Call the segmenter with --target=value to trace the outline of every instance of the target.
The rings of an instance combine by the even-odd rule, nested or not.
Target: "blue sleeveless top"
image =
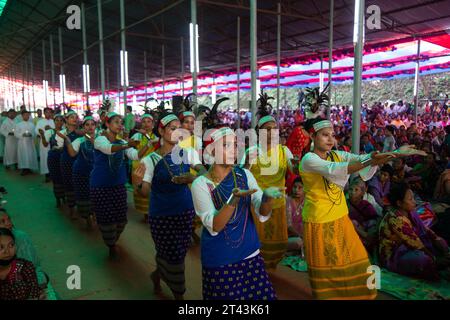
[[[126,165],[125,154],[124,150],[122,150],[110,155],[105,154],[95,148],[93,156],[93,168],[91,172],[90,179],[90,185],[92,188],[111,187],[125,184],[127,180],[127,174]],[[119,141],[111,143],[114,145],[123,144]]]
[[[203,228],[201,239],[201,258],[203,266],[209,268],[217,267],[242,261],[260,248],[260,244],[259,240],[251,212],[251,196],[245,198],[241,198],[236,210],[223,230],[219,232],[216,236],[212,236],[206,228]],[[233,172],[230,172],[227,176],[215,189],[210,192],[215,208],[219,211],[231,195],[232,191],[235,187],[246,190],[248,189],[247,177],[244,170],[236,166],[233,168],[236,178],[236,187],[235,184]]]
[[[94,156],[94,147],[90,140],[85,139],[80,145],[79,151],[76,159],[73,165],[73,173],[83,176],[89,176],[93,168]]]
[[[66,144],[64,142],[64,145],[61,156],[61,161],[72,162],[72,163],[75,161],[76,157],[71,157],[68,151]],[[73,131],[66,136],[70,139],[71,143],[72,142],[80,136],[74,131]]]
[[[189,210],[194,210],[191,192],[187,184],[176,184],[171,181],[173,176],[189,173],[190,169],[190,164],[173,164],[171,157],[171,152],[162,158],[155,166],[152,180],[150,197],[149,216],[168,216],[181,214]]]

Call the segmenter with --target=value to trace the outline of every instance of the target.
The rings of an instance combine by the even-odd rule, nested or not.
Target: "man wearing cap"
[[[45,182],[50,182],[49,172],[47,164],[47,159],[49,148],[48,144],[46,148],[43,144],[43,140],[41,139],[41,135],[44,135],[44,132],[55,127],[54,120],[52,119],[53,115],[53,110],[47,107],[44,110],[44,118],[40,119],[37,123],[35,133],[38,139],[39,145],[40,170],[41,175],[45,175]]]

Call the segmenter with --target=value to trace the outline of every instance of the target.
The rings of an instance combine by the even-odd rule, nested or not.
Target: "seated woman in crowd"
[[[48,278],[46,274],[41,270],[40,262],[37,253],[33,244],[29,236],[24,232],[15,228],[11,219],[11,218],[4,208],[0,208],[0,228],[6,228],[12,232],[15,238],[16,256],[19,258],[32,262],[36,270],[36,273],[39,285],[42,289],[46,289],[48,282]]]
[[[388,194],[390,190],[391,183],[391,179],[393,175],[393,169],[391,165],[385,163],[382,167],[379,173],[373,178],[369,181],[368,192],[370,194],[374,197],[378,205],[382,207],[384,206],[386,202],[385,199]]]
[[[298,177],[294,180],[291,192],[287,197],[286,202],[286,208],[288,231],[288,251],[296,251],[303,250],[302,233],[303,235],[302,216],[302,210],[304,202],[304,197],[303,186],[301,178]]]
[[[416,204],[412,190],[407,183],[404,182],[393,185],[389,194],[389,200],[392,205],[387,212],[380,224],[379,235],[379,253],[381,265],[391,271],[404,275],[429,280],[438,280],[441,276],[449,280],[450,266],[450,254],[448,245],[443,239],[439,237],[430,229],[425,226],[415,212]]]
[[[15,238],[12,232],[8,229],[4,228],[0,228],[0,300],[22,300],[39,299],[40,291],[36,275],[35,269],[32,263],[17,257],[16,254]]]
[[[349,210],[349,216],[360,238],[370,255],[372,255],[377,247],[377,229],[380,217],[374,207],[367,201],[363,199],[365,194],[366,186],[364,181],[358,177],[353,180],[350,184],[348,195],[347,203]]]

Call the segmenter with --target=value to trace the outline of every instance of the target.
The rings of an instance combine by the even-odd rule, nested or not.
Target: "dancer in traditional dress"
[[[60,209],[62,202],[65,198],[64,187],[62,177],[60,161],[62,152],[64,145],[64,140],[57,136],[56,132],[62,131],[65,121],[64,116],[55,110],[57,112],[54,117],[55,129],[50,129],[45,131],[44,133],[40,131],[40,135],[42,140],[42,143],[45,148],[49,148],[47,159],[47,163],[49,171],[50,178],[53,184],[53,190],[56,201],[56,207]]]
[[[163,113],[157,125],[158,134],[161,138],[161,147],[142,160],[143,164],[136,172],[133,180],[136,187],[143,195],[150,194],[149,222],[151,233],[156,249],[156,259],[157,269],[151,275],[156,293],[161,290],[160,283],[161,278],[168,285],[177,300],[182,299],[186,289],[184,272],[185,268],[184,260],[190,243],[193,219],[195,214],[190,190],[188,186],[196,178],[190,172],[190,168],[194,168],[197,172],[202,173],[206,171],[201,164],[197,153],[192,149],[175,148],[178,142],[174,133],[180,126],[180,120],[172,113]]]
[[[302,212],[304,228],[304,245],[310,280],[314,298],[321,299],[374,299],[376,295],[376,289],[370,290],[367,285],[368,274],[367,269],[370,265],[367,252],[362,243],[348,215],[348,210],[343,189],[348,181],[350,174],[358,172],[362,179],[366,181],[374,175],[378,165],[385,163],[392,158],[392,154],[382,154],[374,153],[361,156],[342,151],[331,151],[335,144],[333,127],[330,121],[321,119],[315,119],[307,123],[307,128],[311,133],[314,146],[312,152],[307,153],[302,159],[299,170],[304,184],[305,198],[305,204]]]
[[[67,143],[64,144],[60,160],[61,174],[63,182],[65,195],[65,199],[69,209],[71,219],[76,219],[75,214],[75,205],[76,207],[75,195],[73,185],[72,174],[73,164],[76,158],[71,156],[68,151]],[[78,138],[80,136],[77,132],[78,126],[78,116],[75,112],[70,110],[66,113],[65,118],[65,128],[61,132],[57,131],[59,138],[62,139],[69,138],[71,142]]]
[[[95,215],[97,223],[102,234],[103,239],[109,250],[110,259],[116,259],[117,255],[116,244],[127,223],[127,191],[125,187],[127,180],[127,173],[125,163],[125,155],[131,160],[138,160],[138,151],[132,148],[137,146],[138,142],[131,140],[129,142],[117,138],[119,134],[123,129],[123,119],[119,114],[111,112],[106,115],[105,123],[107,128],[105,135],[101,135],[96,138],[94,142],[94,162],[93,169],[90,176],[90,192],[92,209]]]
[[[6,169],[8,169],[15,164],[17,167],[17,145],[18,141],[14,134],[15,128],[15,123],[14,119],[16,118],[16,112],[13,108],[8,111],[8,118],[4,120],[0,127],[0,132],[5,138],[5,142],[3,163]]]
[[[72,171],[72,177],[78,214],[86,221],[86,225],[90,229],[92,225],[90,194],[90,175],[93,168],[94,156],[94,146],[96,123],[93,117],[88,113],[84,119],[82,125],[85,135],[76,139],[72,143],[67,136],[64,136],[64,140],[67,147],[69,155],[72,157],[76,157]]]
[[[259,144],[248,149],[246,154],[250,155],[248,168],[252,173],[261,188],[276,187],[285,188],[285,178],[288,168],[293,173],[293,167],[290,161],[294,161],[294,157],[289,149],[273,140],[277,140],[279,136],[276,119],[270,113],[269,108],[271,107],[268,102],[270,98],[265,94],[261,94],[259,99],[260,107],[259,113],[261,117],[258,123]],[[287,249],[288,241],[288,227],[286,217],[286,197],[284,196],[279,199],[273,201],[272,214],[271,218],[267,222],[261,223],[255,220],[255,224],[261,244],[261,254],[269,271],[276,269],[277,265],[283,257]]]
[[[21,112],[23,121],[16,124],[14,134],[18,141],[18,146],[17,150],[18,154],[18,168],[22,170],[21,175],[23,176],[29,174],[33,171],[38,169],[38,164],[36,150],[34,142],[35,132],[35,128],[33,123],[30,119],[30,112],[26,110]]]
[[[45,147],[43,144],[43,138],[42,140],[41,129],[45,134],[45,131],[55,127],[53,116],[53,110],[47,107],[44,110],[44,114],[45,118],[42,118],[37,121],[35,132],[38,138],[39,149],[40,173],[41,175],[45,175],[45,181],[48,182],[50,181],[49,171],[47,161],[48,153],[50,148],[49,146]]]
[[[137,141],[139,143],[137,149],[139,152],[139,158],[143,158],[147,156],[153,152],[158,142],[158,138],[156,136],[153,132],[154,126],[154,120],[152,116],[148,113],[144,113],[141,118],[141,129],[131,137],[131,140]],[[135,188],[133,195],[134,199],[135,209],[140,213],[144,215],[144,221],[147,222],[148,220],[149,195],[148,194],[144,196],[137,190]],[[139,165],[140,161],[132,161],[132,173],[136,170]]]
[[[210,137],[205,140],[212,140],[212,148],[208,151],[213,161],[207,174],[196,179],[192,186],[192,194],[196,213],[201,219],[204,226],[201,239],[202,283],[203,299],[208,300],[228,299],[261,300],[272,300],[277,298],[265,268],[264,261],[260,254],[260,244],[251,210],[254,209],[256,218],[261,222],[267,221],[270,217],[274,200],[283,196],[282,190],[274,186],[262,191],[251,172],[234,165],[236,161],[236,137],[230,128],[221,128],[207,132]]]

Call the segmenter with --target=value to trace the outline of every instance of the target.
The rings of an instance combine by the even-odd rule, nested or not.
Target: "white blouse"
[[[309,152],[302,158],[301,165],[301,170],[304,172],[316,173],[320,174],[329,181],[343,188],[344,188],[347,183],[350,176],[348,173],[348,164],[352,161],[363,161],[370,158],[371,154],[358,155],[342,151],[333,151],[338,154],[342,162],[335,162],[324,160],[320,156],[313,152]],[[371,179],[376,172],[378,167],[376,166],[368,166],[357,172],[364,181]]]
[[[103,136],[99,136],[95,139],[94,143],[94,147],[95,149],[100,151],[105,154],[109,155],[113,154],[111,150],[113,146],[113,144],[109,141],[107,137]],[[133,148],[129,148],[125,150],[125,152],[126,156],[131,160],[139,160],[138,153],[139,152],[135,149]],[[120,140],[125,143],[127,142],[124,140]]]

